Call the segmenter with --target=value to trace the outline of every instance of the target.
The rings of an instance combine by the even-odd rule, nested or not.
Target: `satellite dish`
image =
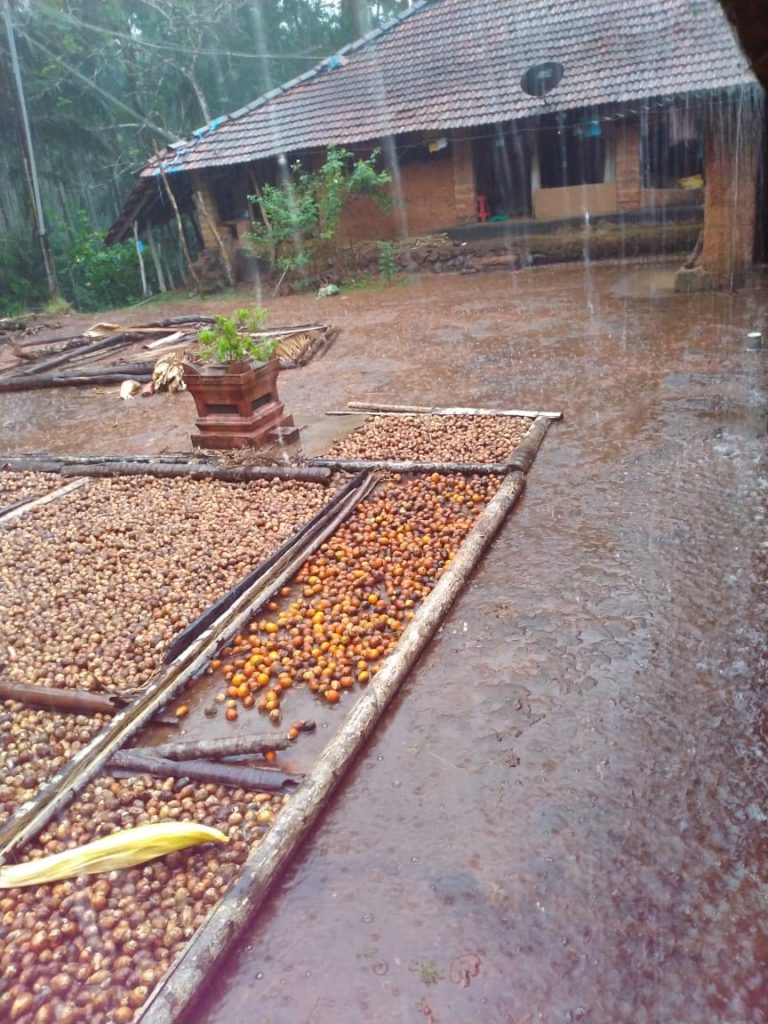
[[[523,75],[520,82],[521,89],[530,96],[543,97],[560,83],[564,75],[564,68],[559,62],[545,62],[530,67]]]

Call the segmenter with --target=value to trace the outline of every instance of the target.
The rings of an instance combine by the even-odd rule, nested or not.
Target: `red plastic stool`
[[[486,196],[483,194],[478,194],[476,198],[477,200],[477,212],[478,220],[484,222],[488,220],[489,216],[489,210]]]

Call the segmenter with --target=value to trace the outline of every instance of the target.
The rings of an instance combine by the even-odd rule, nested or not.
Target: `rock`
[[[711,279],[702,266],[691,268],[681,267],[677,272],[675,277],[674,288],[675,292],[686,293],[694,293],[708,291],[712,290],[713,286]]]

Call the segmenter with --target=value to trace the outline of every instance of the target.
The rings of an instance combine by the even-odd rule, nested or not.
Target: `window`
[[[704,158],[701,131],[693,114],[683,108],[671,108],[644,122],[642,134],[642,154],[643,188],[678,188],[683,181],[701,177],[703,184]]]
[[[602,183],[604,179],[605,163],[605,145],[601,122],[597,116],[580,111],[542,117],[538,138],[540,182],[542,188],[551,188]]]

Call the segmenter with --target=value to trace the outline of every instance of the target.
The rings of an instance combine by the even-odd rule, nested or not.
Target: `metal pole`
[[[38,176],[24,94],[11,16],[9,0],[5,0],[3,9],[11,59],[17,91],[18,101],[29,165],[33,203],[50,296],[55,299],[59,294],[59,288],[46,229],[39,187]]]

